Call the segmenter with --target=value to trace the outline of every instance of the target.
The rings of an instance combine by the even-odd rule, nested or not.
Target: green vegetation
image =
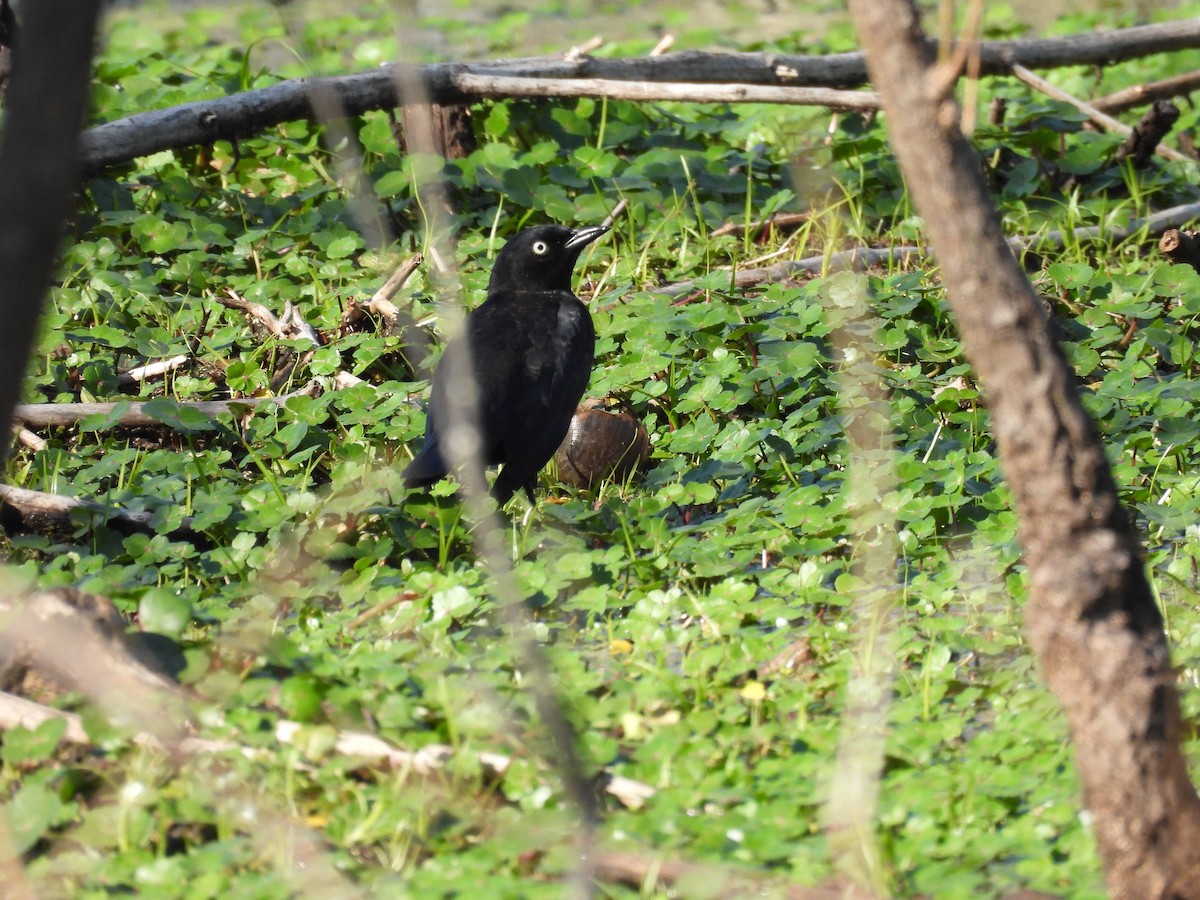
[[[424,426],[417,397],[430,370],[409,371],[397,339],[337,329],[346,301],[367,299],[401,258],[430,246],[416,175],[440,164],[400,152],[386,112],[352,122],[394,246],[370,248],[356,228],[351,194],[313,123],[289,122],[248,141],[158,154],[88,182],[52,295],[26,399],[59,402],[130,397],[117,373],[140,363],[191,352],[195,364],[138,388],[172,430],[114,430],[102,416],[50,434],[46,448],[14,453],[6,482],[154,512],[154,537],[80,524],[70,537],[14,536],[5,555],[27,580],[104,593],[148,630],[180,641],[185,679],[223,714],[202,716],[204,736],[258,749],[169,760],[113,731],[88,755],[60,746],[60,726],[4,735],[0,789],[30,876],[64,895],[92,898],[129,890],[159,897],[285,897],[307,877],[296,866],[308,849],[270,837],[280,820],[306,825],[337,869],[378,896],[448,896],[487,883],[490,896],[557,896],[578,825],[544,756],[550,749],[471,548],[471,527],[448,493],[408,500],[397,478]],[[867,590],[846,496],[848,458],[831,313],[850,274],[733,291],[729,269],[858,245],[920,242],[922,236],[879,122],[842,114],[827,144],[827,111],[761,106],[731,108],[582,101],[481,103],[474,111],[479,150],[444,167],[466,304],[481,300],[491,256],[506,237],[532,222],[597,223],[623,198],[629,208],[580,265],[600,339],[590,394],[621,400],[650,430],[654,467],[640,480],[572,493],[544,475],[548,496],[531,512],[513,500],[508,545],[588,761],[657,790],[641,810],[610,802],[601,835],[607,847],[760,870],[805,884],[831,875],[820,818],[857,646],[854,603]],[[915,267],[870,273],[880,352],[872,367],[890,394],[898,487],[879,498],[899,536],[893,639],[898,662],[878,829],[888,886],[899,895],[986,896],[1024,886],[1082,898],[1102,895],[1102,874],[1081,808],[1065,724],[1020,635],[1024,584],[1011,512],[981,404],[931,260]],[[1200,668],[1197,612],[1200,277],[1133,240],[1117,248],[1101,238],[1028,263],[1052,309],[1138,526],[1185,684]],[[1197,198],[1195,166],[1160,163],[1141,173],[1111,161],[1118,137],[1084,130],[1080,116],[1013,81],[988,80],[981,92],[1009,101],[1004,127],[981,127],[974,137],[1012,233],[1112,224]],[[208,11],[161,30],[127,18],[111,27],[97,68],[96,121],[270,83],[283,76],[359,68],[391,53],[369,19],[326,17],[271,43],[293,62],[259,72],[255,40],[281,31],[268,8],[238,19]],[[265,339],[215,299],[231,290],[278,312],[290,301],[326,340],[286,388],[347,369],[368,383],[214,420],[183,414],[172,401],[261,394],[294,342]],[[444,778],[389,771],[331,751],[335,729],[365,729],[406,750],[441,742],[458,750]],[[1103,72],[1063,70],[1053,80],[1085,97],[1176,72],[1181,60],[1161,55]],[[759,219],[774,211],[811,212],[798,232],[714,236],[719,225]],[[433,322],[440,295],[425,269],[401,293],[421,322]],[[504,53],[511,20],[443,26]],[[502,781],[488,781],[475,758],[483,750],[515,758]],[[305,723],[303,739],[281,747],[272,735],[282,717]],[[212,541],[207,549],[169,536],[185,516]],[[847,49],[849,34],[835,29],[827,44],[780,41],[789,50]],[[703,288],[678,299],[654,292],[659,283],[696,278]],[[1195,134],[1200,113],[1186,104],[1177,130]],[[645,41],[603,48],[612,55],[645,52]],[[1095,25],[1076,17],[1057,24],[1063,34]],[[212,45],[204,37],[218,24],[230,38]]]

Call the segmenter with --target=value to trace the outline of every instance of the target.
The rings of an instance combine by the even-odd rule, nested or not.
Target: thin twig
[[[126,386],[138,383],[173,371],[185,365],[190,361],[191,357],[187,355],[178,355],[170,358],[132,368],[118,375],[118,385]]]
[[[1126,137],[1132,132],[1132,128],[1102,111],[1064,91],[1022,66],[1015,64],[1011,67],[1013,74],[1021,80],[1054,99],[1067,103],[1085,114],[1096,124],[1106,129]],[[1189,157],[1161,143],[1156,149],[1157,154],[1172,161],[1192,161]]]
[[[1143,105],[1147,105],[1159,99],[1168,99],[1187,94],[1200,89],[1200,70],[1185,74],[1134,86],[1091,100],[1092,107],[1109,114],[1116,114]]]

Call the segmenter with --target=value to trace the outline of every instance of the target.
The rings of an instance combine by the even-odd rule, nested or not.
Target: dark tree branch
[[[867,71],[860,52],[813,56],[761,53],[720,53],[686,51],[630,60],[570,55],[473,63],[441,63],[415,67],[386,67],[339,77],[290,80],[258,90],[138,114],[91,128],[83,136],[83,161],[89,172],[154,152],[249,136],[280,122],[319,118],[311,107],[314,90],[335,95],[346,116],[401,106],[398,83],[419,83],[428,103],[459,106],[489,96],[510,96],[512,80],[523,80],[527,91],[540,96],[553,96],[555,91],[536,83],[550,79],[567,82],[562,91],[581,91],[572,81],[624,82],[624,91],[639,91],[639,99],[681,99],[665,89],[655,95],[655,85],[675,83],[698,90],[702,86],[736,89],[758,86],[775,89],[770,102],[863,103],[865,98],[830,93],[806,95],[797,88],[857,88],[867,82]],[[1014,63],[1035,69],[1069,65],[1108,64],[1151,54],[1200,47],[1200,19],[1055,38],[985,42],[979,44],[980,74],[1007,75]],[[753,91],[744,90],[741,97],[726,93],[708,102],[733,102],[749,99]],[[614,86],[602,84],[592,86],[590,96],[607,96]]]
[[[12,73],[7,89],[7,109],[0,138],[0,334],[4,335],[0,357],[0,433],[7,434],[31,352],[43,299],[62,242],[61,232],[76,181],[79,134],[87,102],[98,0],[64,0],[58,3],[30,3],[23,6],[19,46],[14,50]],[[9,444],[0,444],[1,461]]]
[[[849,6],[867,54],[873,81],[881,88],[889,134],[914,202],[925,222],[969,358],[984,389],[1003,468],[1016,500],[1022,545],[1029,574],[1028,632],[1049,684],[1066,710],[1085,794],[1112,896],[1122,898],[1200,897],[1200,805],[1180,749],[1180,710],[1161,618],[1145,576],[1138,541],[1120,502],[1101,442],[1077,395],[1075,380],[1033,290],[1004,240],[1000,218],[992,205],[973,149],[958,127],[959,111],[951,99],[930,87],[934,59],[922,35],[915,6],[904,0],[850,0]]]

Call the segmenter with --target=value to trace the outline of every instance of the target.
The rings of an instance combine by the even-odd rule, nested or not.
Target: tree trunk
[[[1200,804],[1180,753],[1180,712],[1161,619],[1144,574],[1137,539],[1121,506],[1098,434],[1080,404],[1072,373],[1027,280],[1005,241],[971,146],[960,131],[958,106],[934,86],[948,81],[931,75],[934,60],[913,5],[905,0],[850,0],[849,6],[866,53],[871,79],[881,92],[891,141],[917,208],[925,222],[969,358],[983,385],[1002,464],[1015,498],[1030,584],[1027,630],[1049,684],[1065,708],[1074,739],[1077,761],[1112,896],[1122,898],[1200,897]]]

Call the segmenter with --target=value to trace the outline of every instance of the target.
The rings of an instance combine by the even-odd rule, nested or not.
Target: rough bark
[[[0,335],[0,433],[7,434],[33,344],[38,317],[60,245],[61,232],[76,179],[79,134],[87,101],[98,0],[64,0],[58,3],[31,3],[22,9],[20,44],[14,51],[12,75],[7,85],[7,108],[0,137]],[[0,443],[0,462],[7,451],[8,442]]]
[[[1004,471],[1012,489],[1020,521],[1020,538],[1029,575],[1028,633],[1049,684],[1067,712],[1084,790],[1112,896],[1122,898],[1200,897],[1200,805],[1180,751],[1180,713],[1161,620],[1144,573],[1137,539],[1120,504],[1102,445],[1079,400],[1072,375],[1032,289],[1004,241],[999,216],[990,203],[973,150],[958,128],[959,112],[948,96],[930,89],[933,60],[913,6],[907,0],[850,0],[849,6],[867,54],[873,82],[881,87],[890,137],[915,203],[926,224],[969,358],[984,389]]]
[[[672,82],[697,86],[768,86],[778,88],[856,88],[868,81],[863,56],[857,52],[812,56],[765,53],[718,53],[687,51],[633,59],[615,59],[573,55],[504,60],[473,64],[445,63],[403,68],[385,67],[335,78],[297,79],[227,97],[142,113],[92,128],[83,137],[83,161],[88,172],[154,152],[249,136],[279,122],[318,118],[312,108],[313,91],[332,90],[347,116],[399,106],[397,84],[416,80],[428,102],[445,105],[466,104],[485,96],[505,96],[512,79],[577,81],[588,80],[640,83],[642,94],[651,96],[653,85]],[[1150,54],[1200,47],[1200,19],[1054,38],[979,43],[979,73],[985,75],[1008,74],[1014,63],[1033,69],[1072,65],[1109,64]],[[817,94],[805,102],[828,103]]]
[[[1117,151],[1117,160],[1130,159],[1134,167],[1140,169],[1146,167],[1164,137],[1170,132],[1180,115],[1179,109],[1168,100],[1157,100],[1133,129],[1126,141]]]

